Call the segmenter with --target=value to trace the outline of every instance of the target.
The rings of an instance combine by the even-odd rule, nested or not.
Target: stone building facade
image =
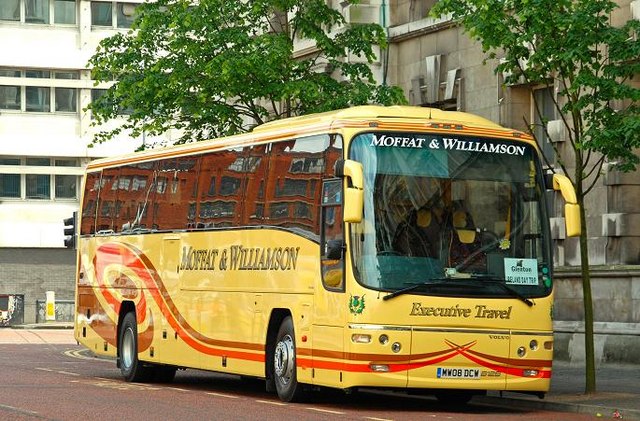
[[[500,58],[488,60],[478,43],[473,41],[460,26],[445,17],[437,18],[428,15],[435,1],[392,0],[376,2],[379,7],[389,9],[380,15],[380,23],[388,28],[390,46],[388,56],[383,55],[379,67],[379,77],[402,88],[411,104],[463,111],[480,115],[505,126],[526,130],[525,121],[536,122],[533,101],[534,95],[544,103],[554,92],[545,88],[519,85],[505,86],[503,77],[494,71]],[[599,361],[640,362],[640,354],[632,351],[640,344],[640,172],[622,173],[610,170],[605,164],[600,182],[586,198],[589,255],[592,271],[596,341],[596,355]],[[552,229],[555,241],[555,271],[556,300],[555,307],[556,353],[560,358],[576,361],[584,359],[582,284],[578,238],[564,238],[561,208],[562,200],[558,197],[555,204],[557,218],[552,219]],[[610,19],[614,25],[633,19],[640,19],[640,1],[618,0],[619,8],[613,12]],[[558,116],[551,112],[545,116],[549,118],[549,130],[561,155],[569,152]],[[355,7],[367,10],[376,6],[373,1]],[[377,16],[373,13],[352,13],[356,16]],[[549,145],[541,145],[545,153],[554,149]]]

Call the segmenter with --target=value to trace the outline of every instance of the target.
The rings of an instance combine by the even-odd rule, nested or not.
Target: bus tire
[[[144,365],[138,358],[138,339],[136,318],[134,312],[128,312],[123,319],[118,344],[118,353],[121,373],[125,380],[129,382],[144,382],[149,380],[152,374],[152,370]]]
[[[289,402],[299,401],[302,397],[303,393],[303,386],[297,380],[296,349],[294,332],[292,319],[289,315],[282,322],[277,334],[273,352],[273,372],[276,391],[279,397],[282,401]]]

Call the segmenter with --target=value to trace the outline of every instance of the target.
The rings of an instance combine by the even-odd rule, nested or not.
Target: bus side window
[[[342,179],[331,179],[324,181],[322,195],[322,261],[321,259],[322,269],[323,283],[326,288],[332,290],[344,290],[344,259],[345,247],[342,220]]]
[[[80,232],[81,235],[95,234],[95,230],[98,199],[101,180],[101,172],[93,172],[87,174],[85,184],[85,191],[83,200],[82,213]]]
[[[114,233],[114,226],[113,222],[116,211],[116,196],[119,182],[120,168],[107,168],[102,171],[102,176],[100,184],[99,199],[98,205],[99,207],[97,215],[96,229],[97,233],[101,234]]]
[[[200,161],[199,156],[186,156],[158,161],[157,176],[152,190],[153,198],[152,228],[165,231],[183,230],[193,225],[193,216],[194,210],[192,206],[194,186],[198,177]]]
[[[118,212],[115,214],[114,231],[126,234],[146,229],[150,226],[147,219],[149,203],[153,200],[153,180],[155,161],[130,165],[123,167],[119,180],[117,194]]]

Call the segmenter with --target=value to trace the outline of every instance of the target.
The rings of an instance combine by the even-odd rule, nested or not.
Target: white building
[[[87,63],[100,40],[130,26],[134,7],[143,0],[112,1],[65,0],[0,0],[0,311],[4,311],[2,295],[23,295],[24,323],[34,322],[36,318],[36,300],[44,300],[47,289],[55,291],[57,300],[73,300],[74,252],[63,247],[63,219],[70,217],[79,205],[81,175],[87,162],[93,158],[132,151],[141,141],[123,138],[90,148],[94,130],[91,126],[91,113],[83,111],[98,92],[91,78]],[[64,312],[64,305],[58,305],[58,311]]]

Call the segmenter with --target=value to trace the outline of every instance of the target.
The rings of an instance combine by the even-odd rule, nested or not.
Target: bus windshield
[[[357,281],[368,288],[392,292],[395,296],[405,293],[450,296],[483,297],[519,297],[531,305],[529,298],[547,296],[551,291],[551,250],[541,169],[535,149],[527,143],[451,134],[399,133],[379,132],[362,134],[354,138],[349,149],[349,158],[363,164],[365,181],[364,219],[351,227],[351,252]]]

